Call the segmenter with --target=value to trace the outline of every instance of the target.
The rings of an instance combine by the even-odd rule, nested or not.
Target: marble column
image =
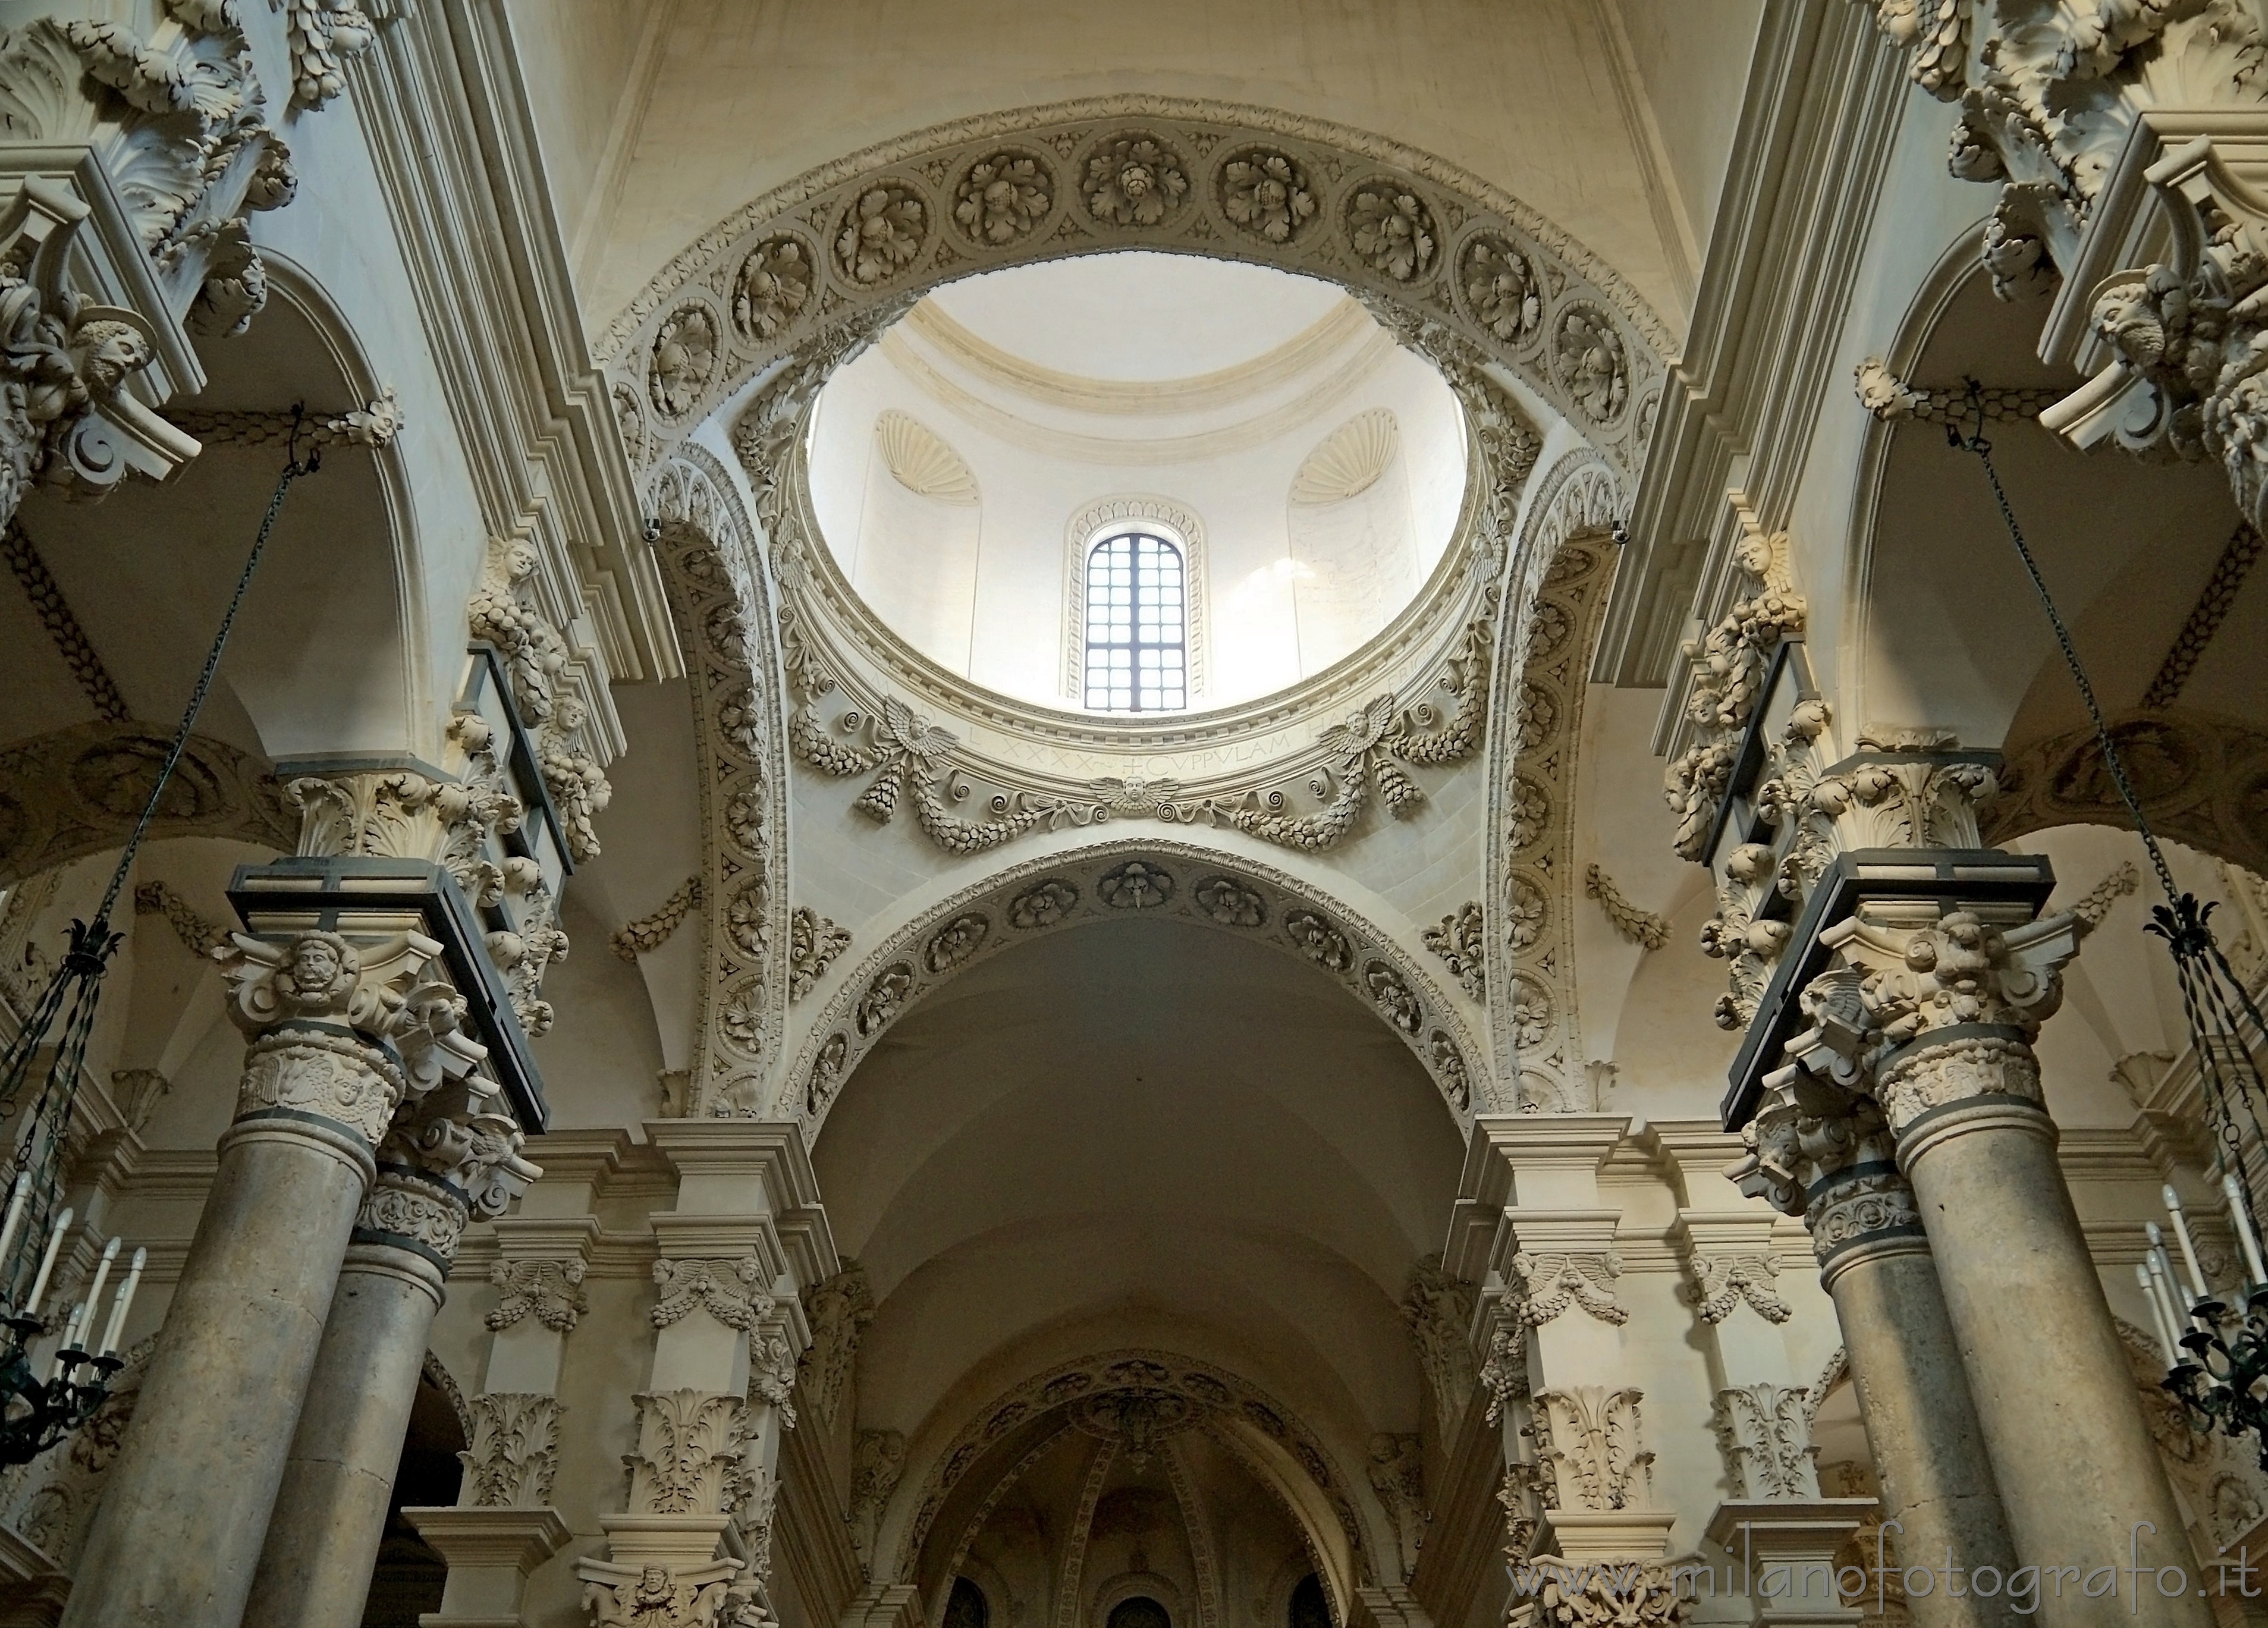
[[[2057,1625],[2132,1621],[2138,1611],[2157,1624],[2200,1625],[2212,1621],[2186,1535],[2054,1151],[2056,1140],[2030,1041],[2061,1001],[2060,969],[2076,954],[2086,924],[2070,914],[2029,921],[2024,910],[2002,919],[1965,909],[1918,920],[1911,902],[1876,910],[1861,901],[1857,914],[1823,934],[1838,963],[1815,981],[1815,1047],[1834,1060],[1811,1072],[1870,1088],[1896,1140],[1896,1161],[1935,1261],[1937,1279],[2019,1565],[2068,1569],[2044,1584],[2036,1621]],[[1944,1364],[1933,1360],[1913,1381],[1929,1386],[1928,1406],[1941,1410]],[[2088,1595],[2084,1579],[2114,1569],[2117,1587]],[[1910,1306],[1889,1306],[1874,1314],[1923,1317]]]
[[[1823,1286],[1833,1299],[1881,1494],[1883,1529],[1891,1548],[1861,1559],[1868,1567],[1994,1567],[2004,1579],[2013,1573],[2014,1551],[1924,1229],[1911,1190],[1893,1161],[1891,1133],[1870,1098],[1844,1094],[1791,1067],[1772,1078],[1771,1093],[1753,1123],[1753,1152],[1735,1168],[1745,1189],[1808,1220]],[[1906,1598],[1916,1628],[2008,1628],[2017,1622],[2004,1595],[1992,1600],[1934,1584]],[[1877,1605],[1896,1589],[1896,1579],[1869,1574],[1867,1601]],[[1808,1035],[1790,1044],[1790,1056],[1810,1055]]]
[[[241,1619],[357,1212],[375,1175],[374,1151],[404,1094],[438,1067],[434,1003],[405,998],[440,946],[414,931],[370,937],[347,927],[263,939],[240,934],[224,968],[231,986],[230,1015],[251,1037],[233,1123],[218,1143],[219,1165],[111,1478],[84,1550],[64,1622],[69,1628],[236,1628]]]
[[[523,1136],[487,1081],[475,1078],[403,1109],[379,1151],[377,1182],[361,1209],[342,1272],[245,1617],[246,1628],[355,1628],[361,1620],[434,1317],[443,1302],[445,1281],[468,1219],[494,1217],[541,1172],[519,1155]]]

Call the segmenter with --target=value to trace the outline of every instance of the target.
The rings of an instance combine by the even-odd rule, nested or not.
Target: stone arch
[[[891,1580],[916,1582],[922,1552],[954,1487],[980,1465],[987,1450],[1024,1431],[1028,1448],[1010,1462],[1000,1480],[1012,1483],[1071,1426],[1064,1418],[1047,1426],[1048,1416],[1121,1392],[1140,1392],[1183,1411],[1282,1502],[1307,1543],[1335,1603],[1344,1613],[1356,1587],[1372,1580],[1371,1554],[1395,1555],[1392,1524],[1361,1474],[1348,1474],[1300,1417],[1263,1388],[1225,1368],[1174,1353],[1145,1349],[1112,1351],[1048,1366],[979,1402],[946,1435],[944,1425],[924,1428],[915,1450],[928,1449],[926,1468],[899,1481],[881,1517],[875,1544],[878,1566],[892,1567]],[[969,1513],[954,1551],[956,1558],[993,1504],[990,1496]]]
[[[1076,254],[1139,247],[1237,259],[1330,280],[1361,298],[1406,344],[1448,347],[1515,376],[1630,472],[1639,465],[1674,343],[1660,319],[1609,266],[1515,198],[1456,166],[1372,134],[1274,110],[1193,99],[1123,94],[1009,110],[925,128],[823,166],[755,198],[675,256],[608,327],[593,348],[610,372],[610,393],[631,462],[645,469],[787,356],[809,354],[821,335],[838,335],[843,359],[935,284],[982,271]],[[1019,183],[996,205],[976,175],[1015,166]]]
[[[817,1015],[765,1116],[797,1120],[814,1144],[843,1084],[887,1030],[915,1006],[972,966],[1011,947],[1070,928],[1130,917],[1172,919],[1241,937],[1300,961],[1371,1006],[1417,1057],[1462,1129],[1493,1105],[1494,1092],[1463,1019],[1435,980],[1382,929],[1307,880],[1220,849],[1188,843],[1124,837],[1004,867],[928,908],[869,954]]]
[[[773,581],[732,475],[703,447],[687,446],[654,475],[655,553],[662,566],[695,711],[703,850],[702,965],[686,1114],[754,1112],[764,1099],[764,1079],[783,1043],[789,993],[786,754]]]
[[[1526,1109],[1589,1111],[1592,1107],[1577,1022],[1572,920],[1577,901],[1572,843],[1576,755],[1591,654],[1603,619],[1619,555],[1608,538],[1628,503],[1624,483],[1603,456],[1586,446],[1566,453],[1535,482],[1506,574],[1490,717],[1513,726],[1492,730],[1489,747],[1486,981],[1494,1074],[1508,1089],[1512,1105]]]

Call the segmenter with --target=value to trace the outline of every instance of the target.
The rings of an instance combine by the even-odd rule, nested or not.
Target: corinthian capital
[[[378,1151],[382,1170],[390,1164],[445,1186],[459,1197],[469,1219],[490,1219],[503,1213],[541,1174],[541,1169],[520,1155],[526,1137],[504,1104],[494,1083],[477,1076],[467,1076],[402,1107]]]

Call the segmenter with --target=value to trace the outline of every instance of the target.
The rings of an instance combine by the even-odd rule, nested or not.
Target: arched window
[[[1187,597],[1183,555],[1176,544],[1152,532],[1130,529],[1108,535],[1093,544],[1086,559],[1084,679],[1086,709],[1114,713],[1142,713],[1183,710],[1187,705]]]
[[[1136,1595],[1122,1601],[1112,1609],[1107,1619],[1106,1628],[1171,1628],[1170,1615],[1160,1602],[1146,1595]]]
[[[989,1604],[981,1589],[966,1576],[957,1576],[950,1591],[943,1619],[943,1628],[989,1628]]]
[[[1332,1628],[1329,1606],[1319,1577],[1311,1573],[1301,1579],[1292,1590],[1289,1602],[1287,1628]]]

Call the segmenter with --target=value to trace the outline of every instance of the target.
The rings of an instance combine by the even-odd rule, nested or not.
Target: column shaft
[[[2036,1620],[2050,1624],[2132,1622],[2136,1610],[2158,1624],[2207,1624],[2213,1621],[2164,1470],[2139,1410],[2134,1380],[2056,1158],[2054,1123],[2028,1094],[1973,1095],[1922,1112],[1900,1126],[1898,1149],[1939,1265],[1942,1293],[2019,1557],[2029,1565],[2122,1569],[2117,1591],[2088,1600],[2077,1582],[2047,1594]],[[1982,1063],[1955,1047],[1918,1060],[1917,1067],[1964,1070],[2014,1064],[2014,1057]],[[2175,1567],[2186,1583],[2166,1594]]]
[[[276,1502],[278,1517],[270,1526],[243,1622],[246,1628],[357,1628],[364,1611],[433,1319],[443,1300],[441,1269],[411,1250],[358,1239],[348,1252]]]
[[[1938,1568],[1991,1566],[2004,1579],[2014,1570],[2014,1552],[1934,1265],[1922,1239],[1904,1238],[1859,1243],[1827,1264],[1822,1278],[1834,1301],[1881,1494],[1882,1516],[1896,1551],[1889,1565]],[[1909,1593],[1906,1606],[1916,1628],[2007,1628],[2021,1620],[2010,1611],[2005,1589],[1998,1599],[1955,1595],[1940,1580],[1926,1593]],[[1894,1591],[1896,1584],[1869,1573],[1868,1603]],[[1871,1569],[1884,1564],[1880,1555],[1863,1555],[1859,1562]]]
[[[221,1139],[219,1166],[135,1411],[78,1566],[64,1628],[238,1628],[358,1207],[372,1172],[369,1144],[344,1125],[286,1109],[239,1121]]]

